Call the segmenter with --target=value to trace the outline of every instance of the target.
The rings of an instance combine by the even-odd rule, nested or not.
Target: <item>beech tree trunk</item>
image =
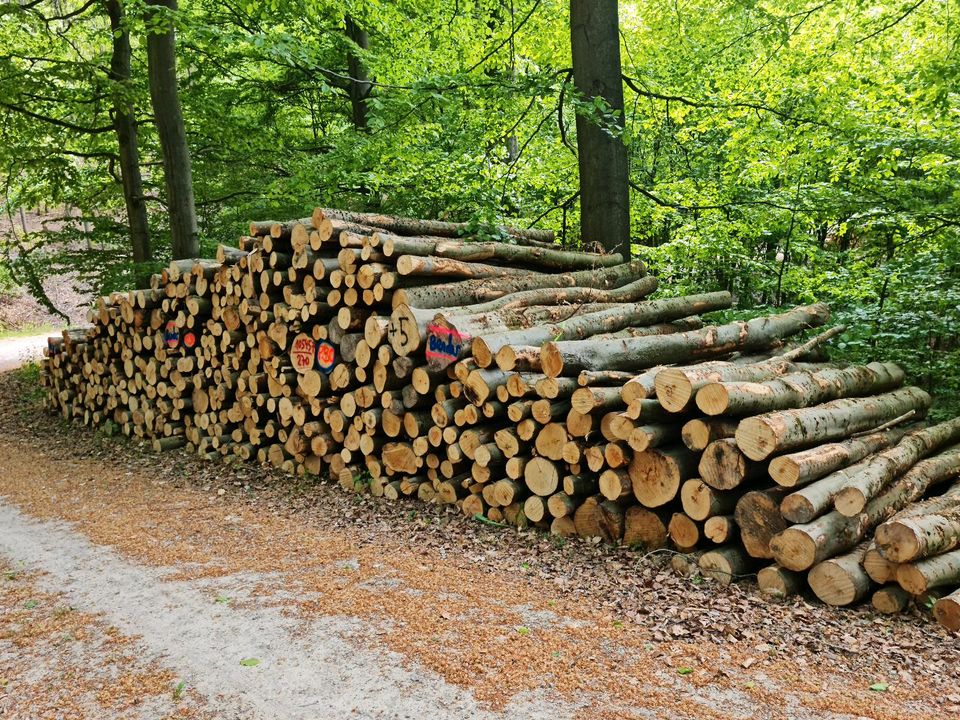
[[[875,427],[884,422],[913,411],[916,417],[924,416],[931,403],[931,397],[918,387],[908,387],[878,396],[835,400],[815,407],[781,411],[744,419],[738,427],[736,435],[737,444],[750,459],[763,460],[773,454],[849,436],[855,433]]]
[[[960,483],[957,483],[941,496],[911,506],[877,528],[875,538],[878,551],[890,562],[901,563],[951,550],[960,546]]]
[[[951,594],[941,598],[937,601],[934,607],[934,616],[941,625],[949,630],[956,632],[960,629],[960,588]]]
[[[705,328],[701,330],[669,335],[634,338],[612,341],[577,340],[545,343],[541,350],[542,365],[545,375],[556,377],[562,374],[572,375],[583,370],[609,369],[614,370],[648,368],[658,364],[689,361],[702,357],[713,357],[736,351],[748,351],[769,348],[783,338],[827,321],[830,313],[825,305],[816,305],[799,307],[782,314]]]
[[[143,265],[152,259],[146,201],[144,196],[138,145],[138,128],[134,110],[125,94],[128,90],[131,71],[131,49],[129,32],[124,23],[124,11],[120,0],[106,0],[106,8],[109,16],[113,42],[109,78],[120,87],[114,90],[113,123],[118,142],[121,177],[131,243],[133,261],[138,265],[137,274],[138,288],[149,287],[150,271]]]
[[[899,566],[897,572],[897,582],[906,590],[915,595],[923,594],[933,588],[946,586],[955,587],[960,584],[960,550],[954,550],[938,555],[922,559],[912,563],[904,563]]]
[[[163,159],[173,259],[199,257],[199,244],[190,157],[179,98],[176,70],[175,21],[178,0],[147,0],[149,21],[158,25],[147,34],[147,51],[151,100]]]
[[[353,123],[355,128],[359,130],[366,130],[368,126],[368,105],[367,100],[372,88],[372,84],[369,80],[365,64],[362,59],[361,53],[369,48],[369,40],[367,31],[359,26],[350,15],[345,15],[345,32],[347,37],[356,47],[348,47],[348,57],[349,91]]]
[[[610,251],[630,257],[629,176],[627,152],[620,134],[624,126],[624,112],[617,0],[571,0],[570,11],[571,44],[574,84],[581,99],[589,104],[598,97],[604,100],[616,123],[616,128],[601,127],[597,120],[580,111],[576,117],[578,159],[580,182],[581,242],[597,242]]]

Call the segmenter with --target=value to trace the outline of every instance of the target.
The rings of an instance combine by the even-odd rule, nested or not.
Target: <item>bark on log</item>
[[[699,567],[704,576],[711,578],[723,585],[728,585],[740,578],[750,573],[754,563],[741,548],[735,545],[730,545],[705,552],[700,556]]]
[[[592,287],[607,289],[619,287],[644,275],[644,264],[636,261],[597,270],[584,270],[572,273],[552,274],[531,273],[523,277],[504,279],[468,280],[459,282],[410,288],[402,288],[395,291],[392,297],[393,306],[404,304],[422,309],[439,308],[486,302],[516,292],[541,288]]]
[[[904,610],[910,603],[912,596],[900,587],[896,585],[888,585],[875,591],[871,599],[871,603],[876,610],[884,614],[895,614]]]
[[[696,404],[706,415],[752,415],[787,409],[807,407],[846,397],[871,395],[896,389],[904,383],[904,372],[894,363],[871,363],[867,365],[839,369],[831,368],[815,371],[795,372],[762,382],[723,382],[709,383],[696,393]]]
[[[917,595],[925,593],[934,588],[947,586],[954,587],[960,585],[960,550],[954,550],[942,554],[912,562],[899,565],[896,578],[899,585],[912,594]]]
[[[701,330],[669,335],[634,338],[599,343],[588,340],[578,341],[546,342],[541,349],[541,360],[544,374],[551,377],[574,374],[584,370],[606,369],[610,370],[641,369],[664,363],[687,361],[702,357],[714,357],[739,350],[757,350],[771,347],[785,337],[826,322],[830,313],[823,304],[794,308],[787,313],[719,326],[708,327]]]
[[[934,606],[933,610],[934,616],[941,625],[951,631],[955,632],[960,630],[960,588],[949,595],[939,599]]]
[[[726,514],[734,510],[738,498],[736,493],[731,493],[715,490],[698,478],[694,478],[683,482],[680,494],[683,511],[694,520],[703,521],[713,516]]]
[[[771,460],[768,470],[772,479],[779,484],[786,487],[799,487],[824,477],[832,472],[857,462],[898,442],[911,428],[896,428],[836,442],[820,445],[810,449],[776,457]]]
[[[480,359],[494,356],[500,348],[510,345],[537,345],[552,339],[566,338],[576,340],[633,326],[642,326],[681,318],[693,314],[730,307],[732,300],[728,292],[719,292],[646,301],[629,304],[620,304],[615,307],[586,315],[578,315],[562,322],[532,328],[523,331],[515,330],[485,336],[475,341],[473,349]],[[629,338],[620,342],[657,339],[663,337],[676,337],[682,334],[669,336],[649,336],[641,338]],[[599,366],[590,369],[604,369]]]
[[[878,550],[889,562],[902,563],[952,550],[960,545],[960,483],[957,483],[943,495],[911,506],[877,528],[875,538]]]
[[[787,525],[780,511],[780,500],[784,493],[783,488],[773,487],[762,491],[753,491],[746,493],[737,501],[734,516],[741,535],[741,541],[750,556],[760,558],[773,558],[774,553],[770,545],[774,537],[786,529]]]
[[[874,584],[862,568],[862,558],[869,544],[863,543],[849,553],[818,563],[808,574],[808,584],[820,600],[832,606],[845,606],[861,600],[868,594]]]
[[[702,453],[698,467],[701,479],[708,485],[718,490],[731,490],[750,480],[755,480],[767,477],[764,464],[753,462],[744,455],[733,438],[726,438],[712,442]]]
[[[876,426],[913,410],[922,417],[931,404],[930,396],[920,388],[910,387],[872,397],[835,400],[816,407],[774,412],[742,420],[736,434],[737,445],[753,460],[763,460],[773,454],[844,437]]]
[[[734,437],[737,425],[736,421],[719,418],[694,418],[683,425],[681,429],[681,438],[689,450],[702,452],[711,443],[717,440]]]
[[[782,599],[799,593],[804,586],[805,578],[803,574],[790,571],[774,563],[758,571],[757,578],[759,588],[765,595]]]

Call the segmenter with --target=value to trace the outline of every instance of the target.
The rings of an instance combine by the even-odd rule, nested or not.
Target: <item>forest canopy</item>
[[[604,102],[578,94],[572,78],[569,3],[555,0],[466,0],[203,2],[168,3],[22,0],[0,7],[0,176],[5,214],[23,207],[66,208],[83,220],[40,235],[12,234],[3,241],[8,264],[19,281],[35,285],[44,274],[75,270],[97,293],[125,287],[170,259],[168,194],[148,76],[147,47],[149,34],[173,26],[179,88],[202,252],[209,255],[218,242],[233,243],[249,219],[299,217],[316,205],[472,222],[481,234],[501,222],[550,228],[570,248],[603,239],[580,237],[576,116],[586,117],[626,145],[629,164],[631,246],[662,280],[663,293],[730,289],[742,311],[813,300],[827,300],[852,329],[840,351],[854,357],[878,350],[905,364],[916,379],[954,396],[957,390],[960,252],[960,33],[957,4],[943,0],[868,3],[857,0],[680,0],[618,3],[625,121]],[[136,264],[121,179],[116,118],[128,112],[137,132],[143,201],[152,252]],[[129,36],[129,77],[116,73],[116,40]]]

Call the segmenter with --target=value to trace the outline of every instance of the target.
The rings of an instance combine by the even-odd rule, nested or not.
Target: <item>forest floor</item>
[[[35,371],[0,374],[0,716],[32,718],[461,718],[941,718],[960,715],[960,640],[921,615],[878,616],[868,608],[832,609],[800,597],[778,602],[761,597],[749,579],[726,588],[707,580],[678,578],[665,566],[666,553],[651,554],[483,525],[443,507],[379,500],[255,467],[205,462],[180,451],[157,454],[124,438],[107,437],[40,411]]]

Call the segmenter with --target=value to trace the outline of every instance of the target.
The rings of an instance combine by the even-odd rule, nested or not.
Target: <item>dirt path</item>
[[[960,712],[958,641],[924,618],[881,619],[868,610],[836,611],[798,599],[772,604],[743,584],[727,588],[677,578],[643,555],[482,526],[439,508],[376,501],[323,485],[306,485],[256,468],[204,463],[178,452],[155,456],[126,442],[78,430],[11,402],[12,387],[0,378],[0,563],[7,570],[0,582],[0,715],[43,717],[44,702],[78,709],[62,718],[176,717],[265,719],[302,718],[540,718],[943,718]],[[67,644],[59,626],[74,617],[64,607],[81,614]],[[126,649],[111,654],[104,637]],[[886,692],[869,691],[877,681],[890,685]],[[85,683],[72,677],[85,667]]]
[[[47,339],[51,333],[40,335],[0,339],[0,372],[6,371],[17,368],[31,360],[36,360],[42,357],[44,349],[47,345]]]

